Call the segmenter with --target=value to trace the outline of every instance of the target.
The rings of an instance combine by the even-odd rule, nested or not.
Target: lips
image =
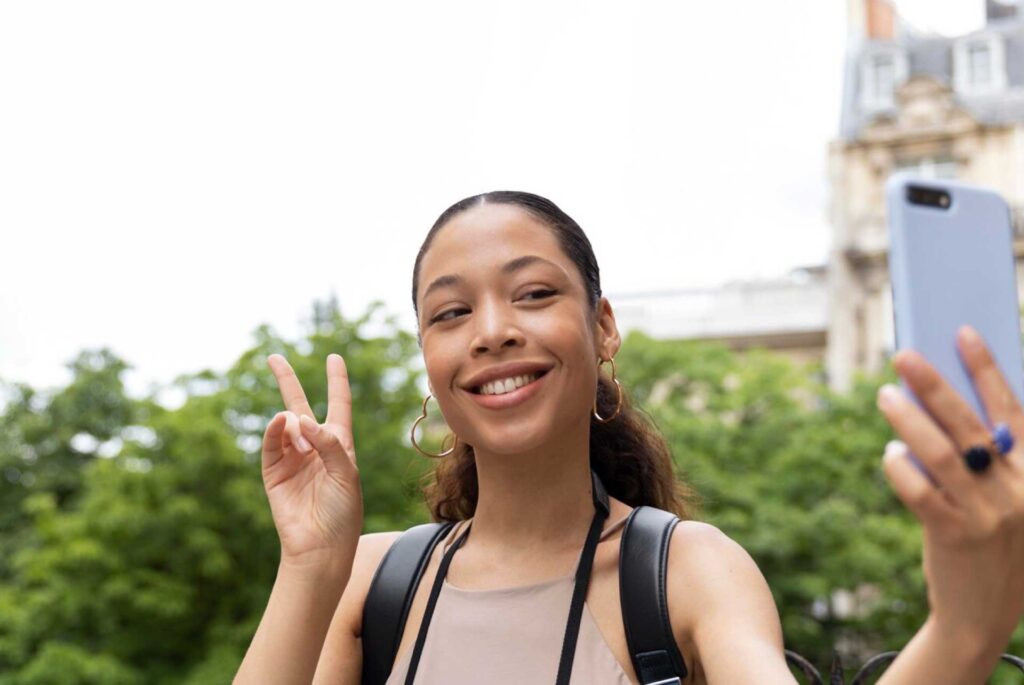
[[[459,385],[462,389],[475,394],[480,394],[483,386],[496,381],[525,376],[529,376],[533,374],[543,375],[554,366],[548,363],[523,361],[500,364],[481,371],[471,377]]]
[[[536,381],[545,374],[541,373],[531,373],[494,381],[485,382],[480,386],[472,389],[473,393],[485,395],[496,395],[505,394]]]
[[[525,403],[539,392],[545,384],[549,374],[545,372],[535,380],[504,394],[481,394],[474,392],[470,389],[464,389],[468,397],[472,399],[476,404],[484,408],[493,410],[510,408]]]

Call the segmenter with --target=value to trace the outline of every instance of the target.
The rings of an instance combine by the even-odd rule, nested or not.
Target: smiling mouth
[[[483,395],[502,395],[507,394],[536,381],[547,373],[547,370],[506,378],[485,383],[469,390],[474,394]]]

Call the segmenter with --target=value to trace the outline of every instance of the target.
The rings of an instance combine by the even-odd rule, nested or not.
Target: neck
[[[493,547],[508,550],[578,548],[582,543],[594,515],[595,508],[589,461],[589,418],[582,430],[568,432],[558,440],[522,454],[498,454],[476,450],[479,495],[473,523],[471,539],[480,547]]]

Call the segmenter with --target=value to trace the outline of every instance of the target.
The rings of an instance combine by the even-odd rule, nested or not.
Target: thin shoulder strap
[[[434,549],[444,539],[454,522],[421,524],[408,529],[394,542],[380,563],[371,582],[364,604],[362,628],[362,685],[384,685],[391,672],[413,598]]]
[[[632,511],[625,524],[620,543],[620,600],[627,643],[636,673],[643,685],[680,685],[688,672],[683,658],[678,649],[669,621],[666,585],[668,551],[672,532],[679,519],[673,514],[650,506],[639,506]]]

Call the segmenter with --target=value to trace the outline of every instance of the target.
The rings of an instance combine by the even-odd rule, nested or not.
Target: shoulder
[[[362,534],[359,540],[350,577],[340,601],[338,611],[346,626],[357,636],[361,634],[362,614],[366,596],[375,573],[386,553],[397,539],[402,535],[402,531]]]
[[[755,573],[759,577],[761,575],[754,561],[742,546],[714,525],[698,521],[685,520],[675,526],[670,543],[669,568],[674,577],[682,577],[701,585],[720,580],[723,572],[731,575]]]
[[[767,582],[754,560],[744,548],[715,526],[697,521],[682,521],[675,527],[670,544],[667,585],[670,618],[679,646],[696,655],[706,672],[710,662],[720,662],[724,654],[730,654],[729,661],[744,653],[777,662],[782,653],[782,634],[777,610]]]
[[[391,530],[387,532],[370,532],[359,537],[359,543],[355,550],[355,557],[352,562],[352,573],[349,577],[344,596],[342,596],[342,605],[349,603],[348,609],[353,613],[354,625],[357,635],[362,623],[362,608],[377,570],[387,553],[402,534],[402,530]]]
[[[358,543],[350,575],[329,627],[313,681],[314,685],[325,683],[359,683],[362,661],[360,637],[362,630],[362,618],[366,595],[376,570],[387,551],[402,533],[397,531],[367,534],[361,536]]]
[[[720,599],[738,590],[767,587],[762,575],[750,555],[735,541],[715,526],[703,522],[687,520],[675,525],[669,545],[667,591],[673,627],[692,635],[704,611]]]

